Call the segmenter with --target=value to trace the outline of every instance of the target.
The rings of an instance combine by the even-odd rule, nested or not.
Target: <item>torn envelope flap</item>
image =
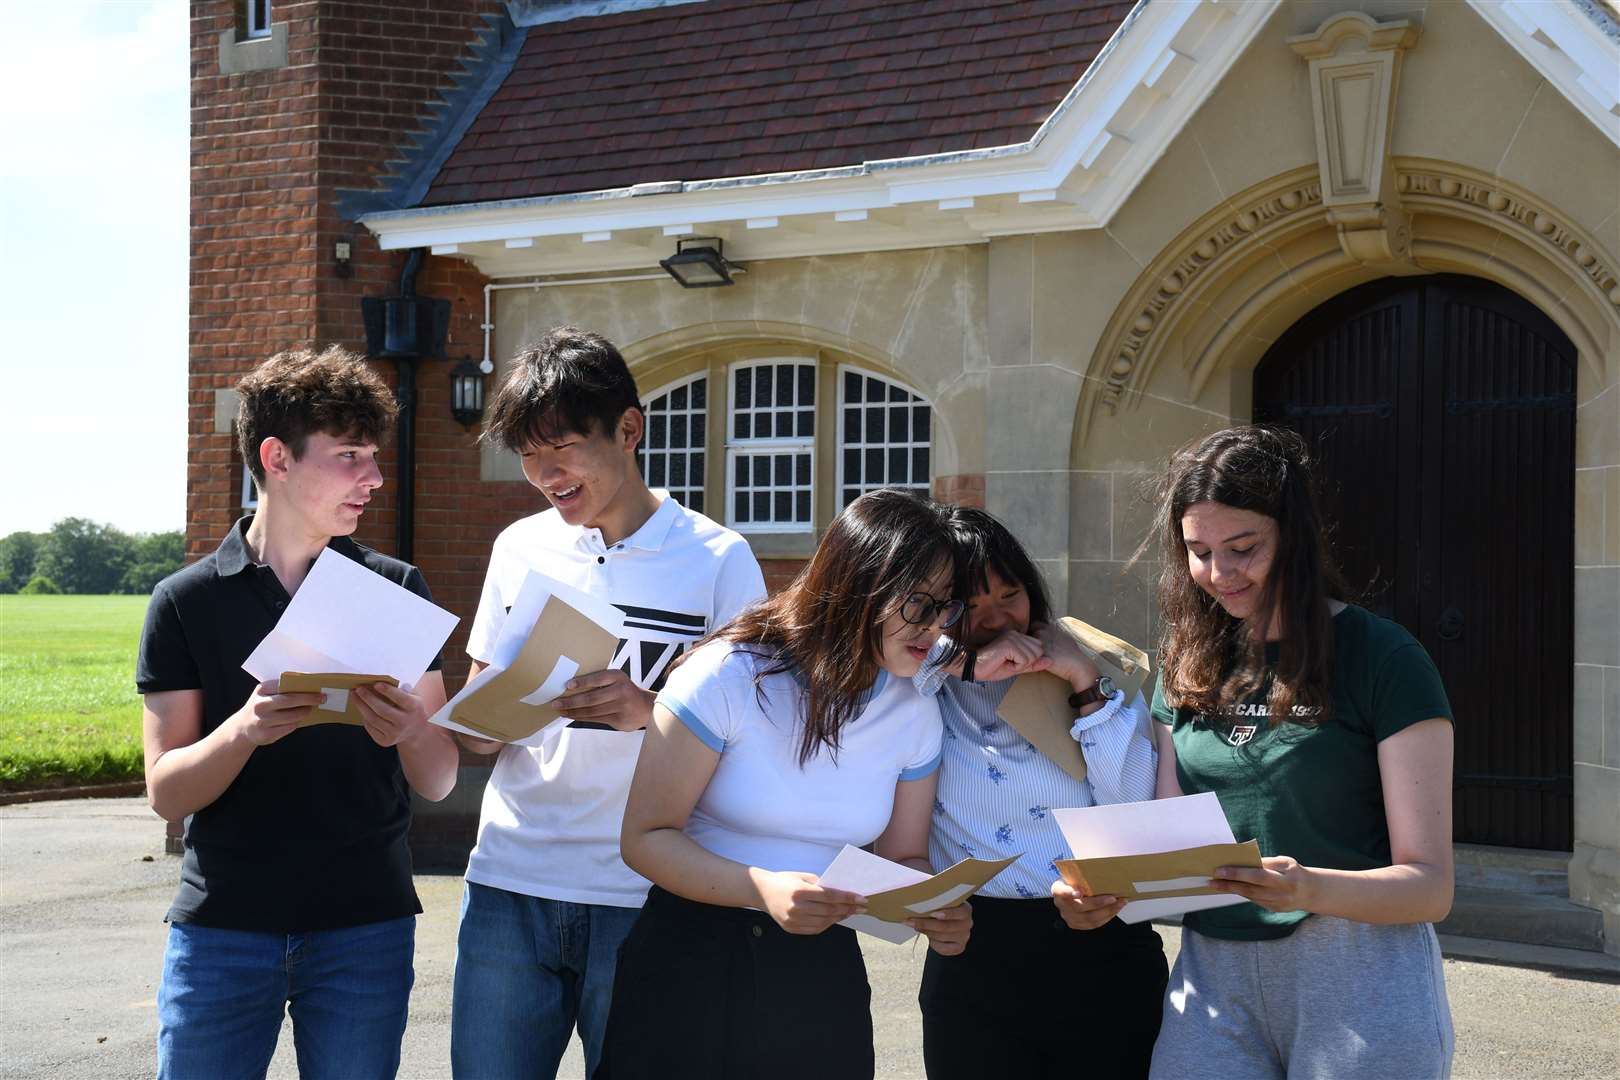
[[[1073,617],[1064,617],[1057,623],[1082,649],[1099,669],[1099,674],[1109,677],[1118,689],[1123,690],[1128,702],[1140,691],[1150,673],[1150,662],[1146,653],[1132,644]]]
[[[396,679],[387,675],[340,673],[308,673],[290,671],[280,674],[279,689],[285,693],[322,693],[327,699],[315,708],[298,726],[305,727],[325,723],[363,724],[363,718],[350,692],[356,687],[384,683],[395,686],[400,685]]]
[[[1159,899],[1187,896],[1222,895],[1207,884],[1217,868],[1231,866],[1261,868],[1261,856],[1257,841],[1250,840],[1242,843],[1222,843],[1158,853],[1077,860],[1058,860],[1055,865],[1066,882],[1086,895],[1110,895],[1131,900]]]
[[[1062,768],[1077,780],[1086,780],[1086,765],[1082,749],[1070,733],[1075,714],[1068,701],[1072,688],[1064,679],[1045,672],[1032,672],[1014,678],[997,710],[998,716],[1010,725],[1045,757]]]
[[[964,859],[951,867],[920,882],[867,896],[866,914],[885,922],[902,922],[926,913],[957,905],[978,890],[1019,857],[1015,854],[999,860]]]

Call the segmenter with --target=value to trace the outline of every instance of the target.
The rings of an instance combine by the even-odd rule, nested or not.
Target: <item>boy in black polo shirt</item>
[[[215,552],[159,583],[151,598],[137,661],[137,686],[144,696],[145,773],[151,806],[167,820],[186,819],[181,888],[167,916],[170,928],[159,1000],[159,1076],[178,1078],[265,1075],[286,1009],[292,1016],[300,1074],[305,1077],[392,1077],[397,1070],[413,972],[415,897],[407,839],[410,789],[436,801],[454,785],[458,752],[448,733],[427,721],[446,699],[438,660],[412,691],[379,684],[354,691],[365,727],[327,724],[297,729],[322,696],[279,693],[274,682],[259,684],[240,665],[273,627],[322,550],[329,547],[427,599],[428,590],[419,570],[349,540],[373,491],[383,483],[375,457],[397,411],[388,387],[358,357],[336,349],[278,353],[239,382],[238,438],[259,492],[258,513],[240,520]]]

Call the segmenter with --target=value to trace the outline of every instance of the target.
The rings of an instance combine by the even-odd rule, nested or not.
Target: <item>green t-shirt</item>
[[[1161,686],[1155,692],[1151,710],[1156,720],[1171,726],[1180,785],[1184,793],[1216,792],[1237,840],[1256,839],[1264,856],[1288,855],[1305,865],[1354,871],[1390,866],[1391,856],[1376,744],[1421,720],[1453,717],[1439,674],[1424,648],[1401,626],[1349,604],[1334,617],[1334,657],[1331,719],[1316,725],[1288,722],[1271,727],[1264,691],[1214,717],[1166,704]],[[1251,902],[1186,914],[1185,925],[1211,937],[1245,940],[1275,939],[1289,935],[1307,912],[1270,912]]]

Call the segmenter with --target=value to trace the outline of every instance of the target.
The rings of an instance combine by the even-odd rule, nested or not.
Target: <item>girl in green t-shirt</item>
[[[1236,835],[1260,841],[1263,868],[1221,868],[1213,884],[1251,902],[1188,914],[1153,1061],[1153,1077],[1443,1077],[1449,1074],[1454,1039],[1433,923],[1448,914],[1454,892],[1451,829],[1452,721],[1440,676],[1420,644],[1398,625],[1345,602],[1319,517],[1305,441],[1288,430],[1241,427],[1214,433],[1176,453],[1162,481],[1155,531],[1163,562],[1158,597],[1164,618],[1153,714],[1169,733],[1170,753],[1161,737],[1160,793],[1216,791]]]

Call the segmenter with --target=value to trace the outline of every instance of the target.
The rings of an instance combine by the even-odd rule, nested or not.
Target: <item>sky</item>
[[[80,516],[141,533],[184,528],[187,337],[189,32],[186,0],[56,0],[40,3],[0,1],[0,39],[9,43],[0,77],[0,239],[0,322],[0,384],[0,536],[22,529],[42,531],[63,517]]]

